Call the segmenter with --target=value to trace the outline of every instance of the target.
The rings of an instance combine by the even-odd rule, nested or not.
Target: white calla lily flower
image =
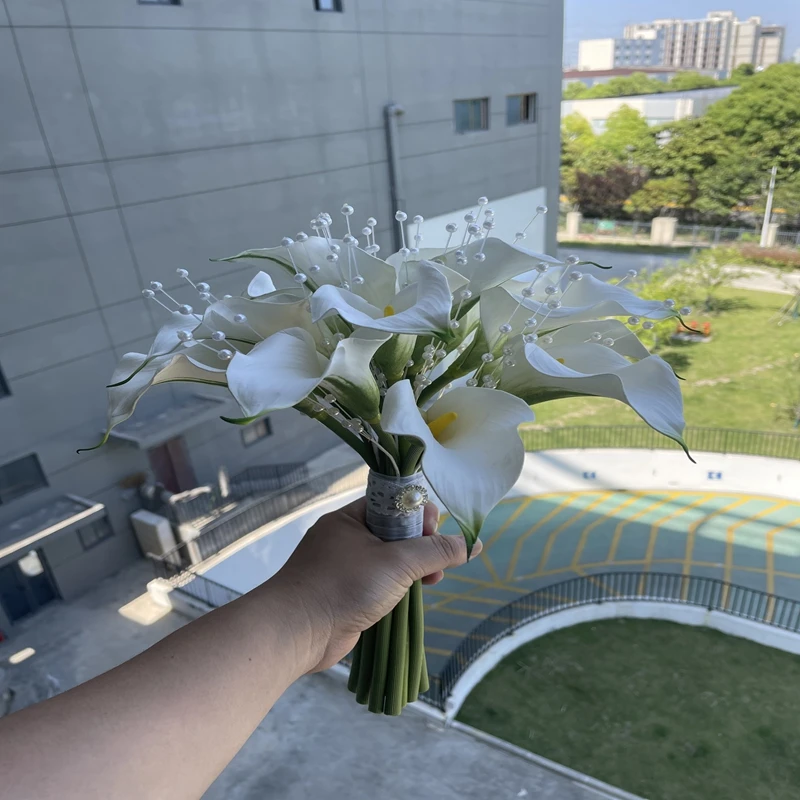
[[[272,279],[266,272],[259,271],[250,282],[247,288],[247,295],[252,299],[265,296],[271,294],[277,290]]]
[[[193,347],[187,347],[179,343],[180,352],[154,356],[132,352],[124,355],[115,369],[108,387],[108,404],[106,432],[98,445],[83,450],[92,450],[105,444],[113,428],[130,418],[142,396],[153,386],[169,382],[191,382],[226,387],[225,365],[217,358],[216,354],[206,350],[195,343]]]
[[[379,417],[380,393],[369,364],[376,351],[390,338],[390,334],[367,330],[357,330],[350,337],[339,342],[329,359],[317,352],[313,337],[302,328],[291,328],[276,333],[258,344],[247,353],[236,353],[228,367],[227,378],[229,389],[241,407],[246,419],[257,418],[271,411],[295,406],[319,387],[335,392],[338,400],[352,412],[370,421]]]
[[[341,240],[310,235],[305,241],[294,241],[287,246],[248,250],[231,257],[214,259],[221,262],[248,261],[257,261],[277,289],[297,288],[298,284],[295,277],[298,273],[306,276],[308,287],[315,288],[328,285],[342,288],[344,283],[360,297],[375,305],[380,305],[380,299],[394,293],[396,279],[394,269],[384,261],[371,255],[358,247],[346,244]]]
[[[501,391],[476,388],[456,388],[445,394],[423,412],[418,408],[411,382],[405,380],[390,387],[384,399],[381,426],[388,433],[413,437],[423,444],[425,449],[421,461],[422,471],[436,494],[460,526],[470,548],[478,536],[484,520],[493,507],[507,494],[518,478],[524,462],[524,448],[518,433],[519,424],[533,420],[534,416],[528,405],[518,398]]]
[[[382,305],[374,305],[349,291],[328,285],[320,287],[311,298],[311,314],[314,323],[336,313],[351,325],[397,334],[427,334],[449,339],[451,333],[449,328],[452,299],[446,278],[433,264],[421,263],[418,268],[418,281],[395,294],[394,290],[378,299]]]
[[[562,279],[563,292],[552,295],[553,299],[561,301],[561,307],[550,310],[545,303],[530,299],[519,297],[524,307],[537,313],[540,319],[546,318],[554,328],[566,322],[575,322],[609,316],[637,316],[643,318],[661,320],[678,316],[676,312],[659,301],[644,300],[622,286],[612,284],[601,281],[591,275],[584,274],[579,281],[570,284],[567,279]]]
[[[514,366],[505,368],[500,379],[499,387],[532,404],[565,397],[587,395],[613,398],[627,404],[651,427],[679,443],[686,450],[683,435],[684,429],[683,404],[678,381],[670,365],[658,356],[648,355],[633,363],[609,347],[593,343],[560,343],[561,330],[550,345],[515,343]]]

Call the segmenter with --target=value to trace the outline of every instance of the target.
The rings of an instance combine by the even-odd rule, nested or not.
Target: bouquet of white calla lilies
[[[184,268],[177,275],[197,289],[203,312],[175,301],[159,281],[142,293],[170,313],[148,354],[126,353],[110,383],[108,431],[131,416],[140,397],[153,385],[171,381],[191,381],[225,388],[241,407],[242,417],[225,420],[244,425],[277,409],[294,408],[326,425],[352,447],[370,467],[366,523],[386,541],[421,535],[423,505],[428,495],[425,481],[459,525],[471,550],[488,513],[510,490],[520,475],[525,455],[518,426],[533,419],[531,404],[583,394],[610,397],[628,404],[645,422],[683,445],[682,401],[677,378],[667,363],[646,351],[635,331],[652,327],[651,319],[680,318],[673,301],[644,301],[623,287],[583,273],[581,266],[600,267],[573,257],[563,261],[521,248],[524,230],[510,244],[489,236],[495,222],[482,197],[477,211],[465,216],[466,229],[458,236],[458,223],[447,224],[448,242],[443,249],[406,247],[382,261],[374,235],[376,220],[368,219],[360,241],[351,233],[352,206],[342,206],[347,234],[333,239],[331,215],[321,213],[312,223],[313,237],[301,232],[274,248],[248,250],[220,261],[254,261],[261,266],[243,297],[216,297],[207,283],[194,283]],[[421,587],[418,582],[395,610],[362,636],[353,657],[350,687],[374,712],[396,714],[426,688]],[[420,244],[422,219],[415,216],[415,244]]]

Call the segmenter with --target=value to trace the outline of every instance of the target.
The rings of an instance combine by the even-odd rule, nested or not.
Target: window
[[[108,519],[104,517],[89,524],[81,528],[77,531],[79,539],[84,550],[89,550],[97,545],[113,536],[113,530],[110,525]]]
[[[8,396],[11,394],[10,390],[1,369],[0,370],[0,398]]]
[[[15,499],[48,485],[37,456],[32,454],[0,466],[0,505],[9,503]]]
[[[146,4],[165,5],[178,6],[182,5],[182,0],[138,0],[138,4]]]
[[[343,10],[341,0],[315,0],[315,10],[319,11],[342,12]]]
[[[489,129],[489,98],[478,98],[480,99],[460,100],[454,101],[455,121],[455,128],[457,133],[462,133],[470,131],[485,130]]]
[[[262,418],[246,426],[241,432],[242,442],[245,447],[249,447],[262,439],[272,435],[272,428],[269,418]]]
[[[536,122],[537,110],[537,95],[534,93],[528,94],[507,96],[507,125],[511,126],[516,124]]]

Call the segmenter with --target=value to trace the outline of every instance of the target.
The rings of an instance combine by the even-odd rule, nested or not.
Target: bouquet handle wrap
[[[417,581],[392,612],[362,634],[354,650],[348,687],[355,693],[358,702],[368,706],[371,712],[397,716],[408,702],[412,702],[429,687],[424,648],[424,619],[421,581]],[[388,476],[369,471],[366,498],[366,523],[369,530],[386,543],[420,537],[423,533],[424,507],[429,498],[420,473],[410,476]]]

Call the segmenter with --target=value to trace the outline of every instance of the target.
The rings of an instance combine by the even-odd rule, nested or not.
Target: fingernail
[[[468,560],[469,561],[473,560],[476,557],[482,552],[483,546],[482,542],[478,538],[474,544]]]

